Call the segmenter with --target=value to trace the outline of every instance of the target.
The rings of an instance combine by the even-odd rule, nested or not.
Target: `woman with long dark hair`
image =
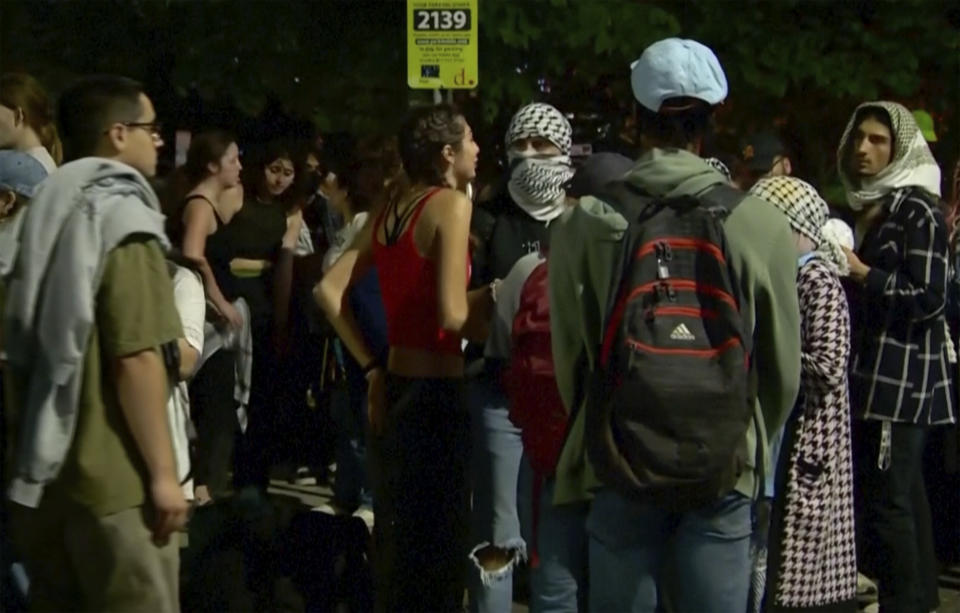
[[[239,368],[241,381],[249,379],[250,363],[236,359],[242,352],[235,351],[233,336],[238,342],[247,322],[246,307],[238,301],[230,273],[230,262],[235,251],[226,230],[227,226],[242,207],[242,188],[239,183],[240,164],[238,147],[233,136],[221,131],[208,131],[198,135],[191,141],[185,164],[173,173],[167,196],[167,231],[173,243],[181,251],[182,265],[192,268],[201,278],[208,308],[204,333],[206,346],[196,376],[190,384],[191,416],[197,428],[197,450],[193,469],[195,501],[200,505],[207,504],[226,490],[228,473],[237,427],[236,408],[247,403],[247,395],[235,393]]]
[[[267,145],[256,163],[248,164],[244,180],[245,196],[243,208],[227,229],[234,255],[230,265],[234,286],[239,296],[244,298],[251,311],[253,367],[249,408],[249,427],[239,449],[235,482],[238,487],[252,486],[265,493],[271,469],[281,456],[288,454],[290,437],[300,425],[289,419],[294,412],[288,405],[295,400],[290,391],[287,365],[282,363],[293,282],[293,251],[300,233],[302,218],[299,209],[301,201],[298,179],[301,175],[295,151],[279,141]]]
[[[339,258],[315,290],[316,299],[365,374],[368,382],[368,414],[379,454],[375,475],[377,609],[446,611],[461,610],[467,554],[466,534],[469,494],[467,470],[470,440],[469,417],[464,401],[462,338],[483,339],[494,302],[490,286],[468,293],[469,269],[468,238],[472,204],[463,191],[474,177],[479,149],[465,118],[447,105],[416,110],[400,129],[399,144],[406,180],[395,182],[378,217]],[[386,365],[380,362],[360,333],[347,297],[350,287],[377,265],[390,347]]]

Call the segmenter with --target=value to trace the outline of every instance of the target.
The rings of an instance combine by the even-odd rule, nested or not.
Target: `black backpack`
[[[727,185],[716,186],[700,197],[650,198],[625,181],[610,183],[599,197],[613,206],[630,222],[623,241],[624,252],[614,276],[599,361],[589,386],[586,419],[588,454],[600,480],[625,496],[679,511],[703,507],[731,492],[745,466],[743,440],[753,414],[756,389],[751,362],[752,331],[746,331],[740,311],[742,296],[732,270],[722,222],[743,199],[745,194]]]

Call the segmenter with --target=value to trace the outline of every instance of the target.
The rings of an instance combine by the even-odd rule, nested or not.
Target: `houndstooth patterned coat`
[[[771,571],[773,579],[768,584],[768,602],[773,610],[844,610],[844,604],[855,605],[857,575],[855,546],[851,442],[847,371],[850,343],[850,330],[848,306],[838,278],[823,260],[814,258],[800,268],[797,285],[802,319],[801,392],[797,407],[789,422],[777,485],[777,495],[781,500],[776,504],[771,535]]]

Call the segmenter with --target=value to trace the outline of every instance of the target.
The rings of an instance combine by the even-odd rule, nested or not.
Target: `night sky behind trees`
[[[848,116],[859,101],[886,97],[932,112],[941,141],[934,149],[942,164],[954,162],[960,150],[960,3],[936,0],[864,1],[760,0],[645,1],[635,0],[480,0],[480,87],[474,93],[457,92],[456,99],[478,126],[487,153],[492,153],[511,114],[525,101],[542,100],[595,119],[579,131],[609,124],[613,133],[634,108],[629,88],[629,65],[651,41],[675,35],[697,39],[715,49],[730,79],[731,95],[717,117],[721,143],[733,143],[744,130],[775,125],[797,150],[802,174],[823,185],[834,182],[833,153]],[[0,70],[25,70],[37,76],[54,95],[75,75],[92,72],[117,72],[143,81],[167,125],[194,129],[214,125],[230,127],[248,139],[261,140],[283,133],[306,135],[314,129],[388,132],[395,128],[411,100],[430,100],[429,94],[406,88],[405,3],[401,0],[1,0],[0,5]]]

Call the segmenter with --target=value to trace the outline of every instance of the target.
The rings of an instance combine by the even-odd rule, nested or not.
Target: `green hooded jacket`
[[[609,205],[595,198],[587,197],[552,224],[552,248],[548,262],[552,345],[557,384],[572,421],[556,472],[554,504],[565,504],[589,499],[600,486],[587,457],[584,436],[585,415],[581,409],[589,374],[595,366],[613,270],[628,222]],[[755,468],[757,424],[769,470],[768,439],[784,424],[795,403],[800,381],[800,317],[796,285],[797,260],[793,236],[786,217],[771,205],[748,195],[724,223],[729,251],[745,303],[742,308],[747,327],[754,330],[755,347],[754,358],[758,369],[759,387],[754,426],[748,429],[744,442],[748,466]],[[654,197],[697,196],[726,179],[697,155],[681,149],[654,149],[641,156],[626,178]],[[751,497],[757,494],[757,470],[746,470],[737,482],[737,491]]]

